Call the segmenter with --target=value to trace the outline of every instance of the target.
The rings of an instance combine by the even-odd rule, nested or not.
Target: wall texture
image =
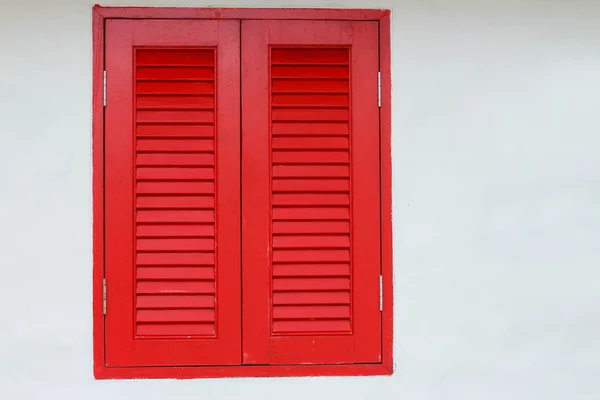
[[[231,6],[307,6],[392,8],[394,221],[395,265],[395,375],[384,378],[229,379],[181,381],[94,381],[92,377],[91,312],[91,0],[0,0],[0,399],[39,399],[255,399],[458,399],[597,400],[600,396],[600,160],[600,2],[592,0],[308,0],[204,1],[160,0],[156,5]]]

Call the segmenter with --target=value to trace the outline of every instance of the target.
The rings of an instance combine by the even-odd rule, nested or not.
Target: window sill
[[[124,367],[112,368],[101,366],[94,366],[94,375],[96,379],[180,379],[238,377],[291,377],[314,376],[361,376],[392,375],[393,371],[392,365],[384,364],[362,364],[358,365],[309,365],[287,366],[230,366],[208,367]]]

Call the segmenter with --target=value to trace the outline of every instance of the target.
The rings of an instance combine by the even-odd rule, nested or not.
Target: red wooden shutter
[[[377,104],[378,26],[376,22],[309,21],[242,21],[242,28],[242,150],[243,330],[244,362],[250,364],[361,363],[381,361],[381,317],[379,309],[380,243],[379,113]]]
[[[240,309],[239,100],[239,22],[231,21],[108,20],[106,24],[106,63],[108,90],[106,113],[105,209],[107,304],[106,327],[106,366],[166,366],[239,364],[241,357]]]

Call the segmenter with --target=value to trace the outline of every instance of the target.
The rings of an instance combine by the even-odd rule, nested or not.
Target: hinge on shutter
[[[104,278],[103,281],[103,293],[102,297],[103,303],[103,314],[106,315],[107,311],[107,304],[106,299],[107,295],[106,282],[106,278]]]
[[[381,107],[381,75],[379,71],[378,74],[377,86],[378,92],[378,107]]]
[[[107,74],[106,69],[103,73],[103,105],[106,106],[107,104]]]
[[[381,312],[383,309],[383,284],[382,275],[380,275],[379,284],[379,298],[380,302],[379,303],[379,308]]]

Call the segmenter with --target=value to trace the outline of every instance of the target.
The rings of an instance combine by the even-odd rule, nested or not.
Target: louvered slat
[[[137,334],[144,336],[215,335],[215,139],[215,98],[215,55],[212,49],[171,50],[139,49],[136,53],[136,84],[135,88],[136,122],[136,311],[135,321]]]
[[[351,202],[349,115],[349,49],[337,48],[273,48],[271,55],[271,80],[272,100],[271,104],[272,216],[272,307],[272,335],[351,333],[350,206]]]

